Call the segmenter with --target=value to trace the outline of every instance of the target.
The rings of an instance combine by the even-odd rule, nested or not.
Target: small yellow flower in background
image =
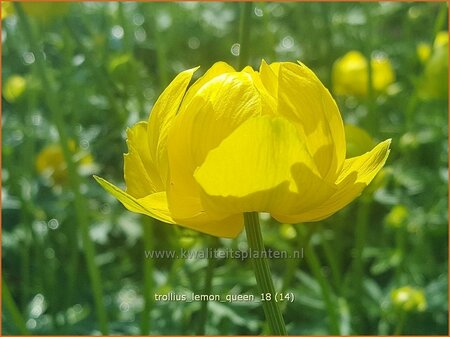
[[[425,63],[429,58],[431,54],[431,48],[430,44],[422,42],[418,44],[416,49],[419,60],[423,63]]]
[[[295,229],[292,224],[281,224],[279,227],[279,232],[282,238],[289,240],[295,239],[297,237],[297,233]]]
[[[430,58],[432,51],[432,46],[428,43],[422,42],[417,45],[417,52],[418,56],[422,63],[424,63]],[[448,32],[444,31],[440,31],[442,32],[438,32],[435,38],[433,45],[433,49],[437,49],[445,46],[448,45]]]
[[[433,44],[433,48],[439,48],[448,46],[448,32],[446,31],[439,31],[436,36]]]
[[[132,54],[122,54],[113,57],[110,61],[108,65],[108,71],[114,80],[120,83],[126,83],[129,78],[131,74],[136,72],[135,65],[136,60],[134,60]]]
[[[399,228],[405,226],[408,218],[409,213],[407,208],[403,205],[395,205],[390,211],[387,215],[385,219],[385,224],[393,228]]]
[[[181,247],[185,249],[189,249],[193,247],[197,241],[198,238],[196,236],[190,235],[181,235],[183,236],[179,237],[178,242],[180,246]]]
[[[37,172],[52,185],[64,185],[67,181],[67,165],[65,161],[62,149],[59,144],[50,144],[42,149],[37,156],[35,164]],[[74,141],[69,141],[69,147],[73,154],[74,152],[74,161],[78,164],[79,174],[90,175],[96,171],[94,162],[91,154],[84,151],[80,151],[77,147]]]
[[[1,18],[2,20],[9,16],[13,14],[14,12],[13,4],[11,2],[7,2],[3,1],[1,3]]]
[[[346,140],[347,152],[347,157],[354,157],[359,156],[371,150],[376,144],[374,140],[370,134],[365,130],[355,125],[350,124],[346,124],[344,127]],[[373,193],[385,184],[386,180],[386,168],[382,168],[374,179],[365,191],[365,195],[369,195]]]
[[[126,192],[97,176],[97,181],[109,192],[122,202],[128,210],[150,216],[165,222],[175,224],[220,237],[235,237],[243,229],[243,212],[269,212],[278,222],[291,223],[318,221],[330,216],[354,200],[372,180],[384,164],[389,153],[390,140],[386,140],[360,156],[346,159],[346,144],[343,123],[337,106],[329,92],[311,70],[304,65],[287,62],[268,64],[263,61],[258,72],[247,66],[241,73],[224,62],[216,63],[187,90],[195,69],[183,71],[166,88],[153,107],[148,122],[139,122],[127,131],[128,153],[123,157]]]
[[[344,127],[346,139],[347,153],[347,157],[353,157],[361,155],[371,150],[375,145],[373,138],[363,129],[354,125],[350,124],[346,124]]]
[[[417,289],[409,286],[405,286],[400,288],[394,289],[391,293],[391,300],[394,305],[395,306],[400,309],[407,312],[415,311],[420,312],[425,311],[427,306],[427,302],[424,293],[422,289]]]
[[[13,103],[17,101],[23,95],[26,90],[27,84],[27,82],[25,78],[19,75],[12,75],[5,81],[2,92],[3,96],[9,103]]]
[[[335,61],[332,71],[333,88],[334,94],[341,95],[367,96],[368,90],[368,63],[366,57],[361,53],[357,51],[350,51],[342,57]],[[372,68],[373,86],[376,93],[384,92],[395,80],[395,74],[390,61],[386,56],[381,54],[372,58],[371,63]]]
[[[421,79],[418,92],[420,97],[423,99],[444,99],[448,98],[448,32],[444,31],[437,34],[430,55],[426,61],[424,72]]]

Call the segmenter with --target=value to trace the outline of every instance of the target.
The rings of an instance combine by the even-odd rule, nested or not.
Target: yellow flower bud
[[[2,20],[9,16],[13,14],[14,12],[13,4],[10,2],[6,2],[2,1],[1,4],[1,18]]]
[[[409,213],[407,208],[403,205],[395,205],[391,210],[386,217],[385,220],[386,225],[395,228],[399,228],[405,226],[408,218]]]
[[[179,238],[179,243],[180,247],[187,249],[189,249],[193,247],[197,240],[197,239],[198,238],[191,236],[184,235]]]
[[[62,149],[60,144],[50,144],[43,148],[38,154],[35,162],[36,170],[38,173],[52,185],[64,185],[67,181],[67,165],[65,161]],[[94,170],[94,162],[91,154],[83,151],[79,151],[74,141],[72,139],[69,143],[69,149],[74,153],[74,161],[78,164],[80,173],[87,174],[92,174]]]
[[[134,69],[133,59],[131,54],[122,54],[112,58],[108,65],[108,70],[113,79],[120,82],[126,82],[129,78],[131,72],[132,74],[135,70]]]
[[[144,214],[168,223],[176,224],[219,237],[236,237],[243,228],[243,212],[266,212],[280,222],[288,224],[321,220],[330,216],[354,200],[371,181],[383,166],[389,153],[390,140],[384,141],[360,156],[346,158],[346,146],[344,128],[340,113],[334,99],[313,72],[303,64],[284,62],[269,64],[263,61],[258,72],[249,67],[239,72],[224,62],[216,63],[199,79],[188,88],[195,69],[186,70],[178,75],[163,92],[155,104],[147,122],[139,122],[127,131],[128,152],[124,160],[124,173],[127,190],[123,191],[102,178],[96,177],[97,181],[131,211]]]
[[[368,64],[367,60],[363,54],[357,51],[350,51],[334,63],[332,71],[333,89],[335,94],[342,95],[367,96],[368,90]],[[372,72],[372,78],[373,88],[376,93],[385,92],[389,85],[395,81],[395,74],[390,61],[386,56],[379,54],[372,58],[371,62]]]
[[[425,63],[429,58],[431,54],[431,46],[427,43],[420,43],[417,45],[417,49],[416,49],[419,60],[423,63]]]
[[[372,137],[363,129],[351,124],[345,124],[345,131],[347,150],[347,157],[353,157],[361,155],[371,150],[375,144]]]
[[[437,34],[434,41],[433,48],[439,48],[448,46],[448,32],[446,31],[441,31],[437,33]]]
[[[423,99],[444,99],[448,98],[448,32],[441,32],[436,35],[431,54],[426,63],[419,87],[419,96]]]
[[[391,293],[391,300],[394,305],[395,306],[400,309],[407,312],[416,311],[421,312],[427,309],[427,302],[423,290],[414,288],[409,286],[405,286],[400,288],[394,289]]]
[[[3,96],[8,102],[13,103],[20,99],[20,98],[26,90],[27,84],[27,82],[24,77],[17,75],[13,75],[8,78],[4,84],[3,89]]]
[[[280,235],[285,239],[289,240],[294,239],[297,237],[297,233],[293,225],[289,224],[282,224],[279,228]]]

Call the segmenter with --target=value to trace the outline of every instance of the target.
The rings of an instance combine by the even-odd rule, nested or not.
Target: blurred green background
[[[246,5],[239,3],[42,3],[2,4],[2,334],[215,334],[259,334],[265,331],[264,316],[259,302],[226,303],[210,302],[206,311],[200,302],[154,302],[154,294],[205,292],[210,274],[213,294],[258,294],[250,260],[218,259],[209,268],[207,259],[145,259],[144,249],[200,249],[208,247],[246,249],[245,233],[234,240],[212,238],[130,213],[93,181],[93,172],[119,184],[123,181],[123,154],[126,150],[125,129],[140,120],[145,120],[158,95],[179,71],[201,65],[201,73],[220,59],[238,67],[240,51],[248,50],[249,64],[257,68],[262,58],[269,62],[301,60],[314,71],[335,96],[346,124],[349,155],[358,155],[370,149],[376,141],[392,138],[392,150],[386,166],[362,197],[332,217],[319,223],[293,225],[279,224],[262,214],[265,247],[280,250],[304,249],[304,259],[275,260],[269,261],[277,290],[295,294],[295,302],[281,304],[289,334],[448,334],[448,9],[446,3],[254,3]],[[248,45],[238,44],[241,12],[250,19]]]

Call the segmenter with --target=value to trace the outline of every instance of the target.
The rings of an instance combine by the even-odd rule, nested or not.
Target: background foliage
[[[206,260],[145,259],[144,250],[217,247],[245,248],[245,233],[235,240],[213,240],[205,235],[163,224],[129,213],[96,184],[90,175],[95,172],[113,181],[122,182],[125,128],[146,117],[158,94],[179,71],[199,65],[203,71],[220,59],[237,66],[240,3],[126,3],[23,4],[22,9],[2,2],[2,87],[2,216],[3,334],[93,334],[103,332],[114,334],[258,334],[264,329],[262,308],[255,302],[229,303],[209,302],[205,328],[200,302],[153,302],[153,293],[205,292]],[[350,50],[360,51],[365,57],[382,55],[390,60],[396,80],[380,92],[371,92],[363,96],[348,94],[336,97],[345,122],[364,128],[371,137],[359,138],[349,130],[349,141],[363,149],[367,142],[392,138],[392,151],[386,167],[362,197],[325,222],[294,226],[277,224],[265,215],[263,229],[267,248],[282,250],[304,249],[305,259],[270,261],[277,288],[295,294],[295,302],[282,305],[289,334],[329,334],[336,326],[341,334],[447,334],[448,318],[448,141],[448,38],[444,50],[432,47],[437,33],[447,27],[447,3],[256,3],[252,5],[249,50],[250,64],[257,68],[262,57],[269,62],[301,60],[315,71],[328,88],[333,88],[332,64]],[[224,259],[215,261],[212,293],[257,293],[250,261]],[[102,314],[108,328],[100,324]],[[95,299],[100,300],[101,308],[95,306]]]

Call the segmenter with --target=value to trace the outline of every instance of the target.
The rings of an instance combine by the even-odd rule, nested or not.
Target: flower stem
[[[267,300],[262,301],[264,312],[272,335],[287,335],[284,321],[279,307],[275,299],[276,295],[267,259],[266,260],[264,244],[259,222],[258,213],[254,212],[250,213],[244,213],[244,219],[246,235],[247,235],[248,245],[252,252],[258,253],[258,258],[252,258],[256,279],[259,290]]]
[[[31,335],[27,328],[24,319],[16,305],[12,297],[6,282],[3,277],[2,282],[2,301],[5,307],[10,313],[15,326],[22,335]]]
[[[394,335],[401,335],[403,330],[406,318],[406,311],[402,310],[399,315],[399,317],[396,324],[395,328]]]
[[[249,60],[250,40],[250,27],[252,10],[253,6],[252,2],[243,2],[245,3],[240,3],[241,7],[240,13],[239,34],[239,42],[240,46],[239,53],[239,60],[238,69],[241,70],[247,65]]]
[[[363,251],[366,244],[367,231],[368,227],[368,222],[370,218],[370,199],[365,198],[363,197],[360,202],[358,206],[357,216],[355,246],[355,254],[353,264],[353,269],[356,289],[356,300],[360,302],[362,294],[363,274],[364,268]]]
[[[74,195],[74,206],[76,210],[76,215],[80,228],[89,277],[91,282],[94,299],[95,308],[100,327],[101,332],[104,336],[108,334],[107,317],[103,298],[102,283],[98,267],[95,262],[95,248],[89,236],[89,220],[87,216],[85,199],[81,193],[81,184],[79,176],[69,148],[69,140],[62,112],[63,110],[58,101],[55,88],[50,76],[44,59],[43,54],[38,45],[36,33],[31,29],[31,25],[22,8],[20,3],[14,3],[15,9],[20,21],[25,38],[27,39],[36,61],[36,70],[42,82],[43,88],[46,88],[44,98],[54,120],[59,136],[63,154],[67,167],[70,186]]]
[[[208,263],[206,268],[205,279],[203,290],[203,293],[209,295],[211,294],[212,287],[212,283],[216,261],[216,259],[212,257],[208,259]],[[201,307],[199,313],[200,319],[197,328],[196,335],[205,335],[205,331],[207,320],[207,315],[208,301],[201,301]],[[216,248],[218,245],[218,240],[215,238],[211,238],[212,248]]]
[[[367,22],[366,27],[367,34],[366,34],[364,43],[365,47],[365,54],[367,61],[367,80],[368,78],[367,87],[367,128],[373,135],[378,129],[378,120],[375,111],[375,96],[373,78],[372,58],[373,38],[373,14],[371,10],[371,4],[366,4],[364,5],[366,17]]]
[[[340,293],[342,289],[341,271],[340,265],[338,261],[337,256],[339,256],[330,245],[326,237],[325,228],[319,223],[319,231],[321,238],[321,244],[327,261],[331,270],[331,274],[334,285],[338,293]]]
[[[152,259],[149,259],[144,256],[144,287],[143,291],[144,303],[140,327],[141,333],[143,335],[150,335],[150,314],[153,304],[152,293],[154,289],[153,272],[154,264]],[[142,217],[142,223],[144,246],[145,251],[150,251],[154,249],[154,239],[153,226],[156,220],[146,217]]]
[[[314,276],[318,282],[320,286],[322,293],[324,303],[328,314],[329,324],[329,333],[332,335],[340,335],[340,330],[337,309],[337,305],[332,300],[332,294],[327,280],[323,274],[319,259],[314,249],[310,240],[305,250],[305,257],[308,264]]]

